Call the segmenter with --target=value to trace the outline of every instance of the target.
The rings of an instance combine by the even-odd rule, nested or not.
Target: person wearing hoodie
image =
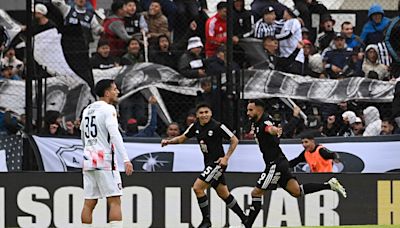
[[[176,53],[171,50],[171,43],[168,37],[164,34],[158,37],[158,39],[157,46],[153,49],[150,52],[149,58],[150,62],[156,63],[162,65],[167,66],[176,70],[177,66],[177,60],[176,62],[177,57]]]
[[[127,32],[125,28],[124,16],[126,16],[126,13],[124,9],[124,3],[120,1],[116,1],[111,4],[112,15],[104,20],[103,26],[104,28],[104,34],[103,39],[108,40],[110,48],[110,54],[115,57],[119,57],[125,52],[125,48],[127,43],[132,37]]]
[[[362,69],[366,77],[373,79],[377,79],[382,80],[388,79],[390,75],[388,70],[388,66],[385,65],[380,63],[379,61],[378,46],[374,44],[369,44],[371,45],[368,45],[365,51],[364,60],[362,67]]]
[[[380,57],[380,62],[388,66],[390,63],[389,53],[386,46],[384,42],[384,32],[388,27],[390,23],[390,19],[384,16],[384,11],[381,5],[374,3],[370,8],[368,12],[368,19],[369,19],[363,28],[360,37],[363,41],[366,47],[370,44],[378,44],[378,48]]]
[[[96,53],[93,54],[89,61],[90,65],[92,69],[102,69],[102,70],[111,68],[119,65],[117,58],[114,57],[110,55],[110,48],[109,44],[107,40],[102,40],[101,38],[98,43]]]
[[[393,18],[390,24],[387,29],[385,36],[385,43],[390,54],[392,58],[392,62],[390,66],[391,71],[391,75],[395,78],[399,78],[400,76],[400,38],[399,40],[400,34],[400,0],[398,3],[398,10],[399,16]],[[397,105],[397,107],[400,107],[400,105]],[[400,120],[399,122],[399,127],[400,125]]]
[[[363,136],[376,136],[380,135],[382,122],[380,118],[379,110],[375,107],[374,106],[370,106],[363,110],[363,114],[365,125],[365,130],[363,134]]]

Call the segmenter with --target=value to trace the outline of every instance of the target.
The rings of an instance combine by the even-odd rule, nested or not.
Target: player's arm
[[[117,152],[118,153],[122,156],[124,162],[125,170],[125,171],[127,175],[131,175],[133,171],[133,166],[128,156],[125,148],[123,144],[123,140],[118,128],[118,124],[116,112],[115,108],[112,108],[114,109],[110,112],[105,115],[107,115],[106,122],[106,127],[110,136],[110,140],[113,145],[114,145]]]
[[[163,147],[170,144],[180,144],[185,142],[185,141],[189,138],[184,135],[186,134],[182,134],[182,135],[174,137],[175,138],[169,139],[163,139],[161,142],[161,146]]]
[[[271,134],[271,135],[275,135],[279,137],[282,135],[282,129],[281,127],[277,127],[272,125],[267,125],[265,128],[265,132]]]
[[[326,160],[333,159],[331,160],[339,161],[339,155],[337,153],[329,151],[329,150],[325,148],[321,148],[319,151],[319,152],[321,156],[322,157]]]
[[[299,163],[301,162],[305,162],[306,161],[305,158],[304,153],[305,155],[305,150],[303,150],[301,154],[297,157],[289,161],[289,164],[291,168],[295,166]]]
[[[219,164],[220,165],[225,167],[228,165],[228,161],[231,156],[236,148],[239,142],[238,138],[223,124],[221,124],[220,128],[222,129],[223,133],[225,133],[229,138],[230,136],[230,145],[224,157],[219,158],[217,161]]]

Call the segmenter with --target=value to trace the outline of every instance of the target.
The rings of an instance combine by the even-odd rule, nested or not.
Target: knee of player
[[[299,188],[297,188],[289,192],[292,196],[298,198],[302,196],[301,189]]]
[[[194,185],[192,188],[194,192],[196,195],[203,194],[204,194],[204,189],[201,188],[201,187]]]
[[[262,197],[263,195],[263,190],[258,188],[254,188],[251,193],[251,196],[254,197]]]

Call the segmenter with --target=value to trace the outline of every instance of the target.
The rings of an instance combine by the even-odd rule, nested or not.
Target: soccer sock
[[[121,221],[110,221],[109,224],[110,226],[108,227],[115,228],[123,228],[123,222]]]
[[[246,225],[246,228],[248,227],[252,227],[252,225],[254,222],[257,216],[260,211],[262,206],[262,201],[261,203],[262,198],[260,197],[254,197],[253,195],[252,200],[252,205],[250,207],[250,211]]]
[[[198,202],[203,218],[203,220],[208,220],[210,219],[209,204],[208,199],[206,194],[205,196],[198,198],[197,197]]]
[[[92,226],[92,224],[83,223],[82,226],[84,228],[91,228]]]
[[[228,208],[230,208],[234,213],[238,215],[242,222],[244,222],[246,218],[246,215],[245,215],[240,207],[237,202],[235,198],[230,194],[226,199],[224,199],[225,202]]]
[[[327,183],[308,183],[300,186],[300,187],[302,191],[302,195],[312,193],[323,190],[327,189],[331,189],[330,185]]]

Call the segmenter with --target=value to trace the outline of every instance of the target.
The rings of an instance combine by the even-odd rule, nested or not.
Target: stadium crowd
[[[216,13],[210,17],[206,0],[193,1],[177,0],[114,0],[104,15],[100,15],[90,1],[82,0],[52,0],[51,4],[36,3],[34,9],[34,34],[53,28],[60,28],[49,16],[49,8],[56,9],[62,16],[64,25],[81,25],[83,33],[82,47],[88,48],[90,43],[97,43],[96,52],[90,54],[90,68],[104,70],[119,66],[148,62],[167,66],[177,71],[185,78],[200,79],[202,88],[192,106],[201,101],[210,103],[214,110],[217,121],[223,119],[221,107],[228,98],[226,93],[212,86],[211,76],[218,75],[226,72],[227,14],[227,2],[218,2]],[[340,31],[334,31],[335,21],[325,6],[314,0],[294,0],[294,7],[288,7],[276,0],[254,0],[251,5],[251,10],[246,10],[244,0],[235,0],[233,12],[233,69],[237,71],[241,69],[269,69],[318,78],[339,80],[351,77],[363,77],[380,80],[396,82],[400,74],[398,47],[394,47],[385,42],[385,32],[391,25],[391,19],[386,17],[382,6],[376,3],[370,6],[361,34],[354,34],[353,25],[350,21],[342,22]],[[297,137],[308,129],[315,129],[319,136],[369,136],[399,134],[399,121],[396,125],[395,117],[399,117],[399,110],[392,110],[391,104],[344,101],[338,104],[322,104],[302,101],[298,100],[292,111],[278,99],[268,99],[268,112],[284,129],[282,138],[290,138]],[[157,123],[157,100],[152,96],[148,101],[139,92],[119,105],[121,131],[127,136],[161,136],[174,137],[196,120],[193,110],[185,110],[187,117],[177,120],[183,124],[172,123],[167,126]],[[9,45],[2,52],[0,80],[22,80],[26,77],[24,69],[24,55],[17,59],[14,45]],[[79,118],[75,120],[64,120],[60,112],[48,111],[45,116],[42,133],[54,135],[79,135]],[[17,133],[23,124],[25,116],[13,117],[5,108],[0,114],[0,134],[4,135]],[[252,38],[261,41],[264,55],[261,62],[256,63],[249,61],[248,54],[240,44],[242,40]],[[311,14],[320,14],[320,29],[316,32],[311,26]],[[301,111],[308,116],[307,121],[302,120]],[[251,131],[243,136],[248,137]]]

